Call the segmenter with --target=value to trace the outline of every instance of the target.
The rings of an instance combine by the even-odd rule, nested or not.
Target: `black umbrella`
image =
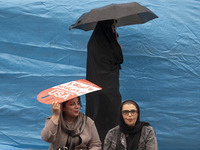
[[[103,7],[97,8],[83,14],[76,22],[76,23],[71,26],[71,28],[75,28],[84,30],[86,31],[94,29],[98,21],[109,20],[113,19],[118,21],[117,22],[116,27],[134,24],[142,24],[151,20],[155,18],[157,18],[159,17],[152,12],[152,11],[145,7],[135,2],[131,2],[133,3],[115,4],[111,4]]]

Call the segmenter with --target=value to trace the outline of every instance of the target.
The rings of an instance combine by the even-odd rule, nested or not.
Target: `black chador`
[[[115,20],[110,20],[106,21],[102,21],[98,22],[94,30],[88,43],[87,52],[87,66],[86,79],[94,83],[103,88],[103,90],[97,92],[91,93],[86,95],[86,114],[94,120],[102,143],[108,130],[114,127],[119,124],[119,109],[121,102],[121,95],[119,91],[119,74],[120,66],[123,62],[123,57],[121,48],[116,38],[117,33],[113,33],[112,26]]]

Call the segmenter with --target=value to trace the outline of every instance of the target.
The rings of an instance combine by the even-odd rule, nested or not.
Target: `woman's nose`
[[[79,106],[79,104],[77,102],[75,105],[75,108],[78,108]]]

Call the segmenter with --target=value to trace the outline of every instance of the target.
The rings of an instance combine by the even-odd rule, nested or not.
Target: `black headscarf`
[[[102,46],[101,48],[101,52],[98,54],[102,55],[102,53],[105,57],[105,58],[109,60],[111,64],[115,65],[119,65],[123,63],[123,56],[121,48],[116,38],[117,33],[113,33],[112,26],[112,25],[114,22],[114,20],[107,20],[103,21],[99,21],[96,26],[92,35],[88,43],[88,45]]]
[[[123,134],[127,134],[129,135],[126,140],[127,140],[127,150],[137,150],[138,144],[140,139],[141,133],[141,129],[142,131],[143,126],[149,126],[150,124],[146,122],[140,122],[140,111],[139,107],[137,103],[131,100],[128,100],[123,102],[120,108],[120,128],[121,132],[125,133]],[[136,106],[138,113],[138,117],[134,126],[129,126],[125,123],[123,118],[122,115],[121,110],[122,112],[122,108],[124,104],[132,104]]]

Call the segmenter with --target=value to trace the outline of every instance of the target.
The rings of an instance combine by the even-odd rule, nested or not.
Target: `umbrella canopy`
[[[117,22],[116,27],[134,24],[142,24],[151,20],[155,18],[157,18],[159,17],[152,12],[152,11],[145,7],[135,2],[131,2],[133,3],[116,4],[112,4],[102,7],[94,9],[88,12],[83,14],[76,22],[76,23],[70,26],[73,28],[75,28],[85,30],[85,31],[92,30],[94,29],[98,21],[109,20],[113,19],[118,21]]]

